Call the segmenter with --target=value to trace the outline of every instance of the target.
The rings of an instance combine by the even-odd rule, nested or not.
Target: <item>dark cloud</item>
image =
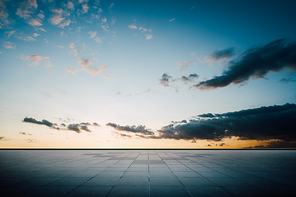
[[[170,79],[173,77],[169,75],[165,73],[164,73],[161,78],[160,80],[159,78],[159,84],[164,85],[162,86],[168,87],[169,85]]]
[[[257,79],[258,78],[264,78],[267,73],[272,72],[279,72],[283,69],[289,69],[296,72],[296,43],[292,43],[286,44],[285,39],[282,39],[271,42],[264,46],[254,47],[243,53],[236,59],[228,63],[228,69],[223,71],[222,76],[216,76],[209,80],[200,82],[196,85],[192,86],[193,89],[198,89],[202,90],[207,89],[212,89],[219,88],[227,86],[231,84],[242,84],[247,81],[251,78]]]
[[[172,83],[174,82],[181,81],[187,84],[187,82],[191,82],[196,83],[196,81],[195,80],[200,76],[196,74],[196,73],[188,75],[189,76],[182,76],[179,78],[174,78],[171,76],[165,73],[164,73],[160,79],[157,80],[159,80],[159,84],[164,86],[167,87],[172,87]],[[177,92],[177,89],[176,90]]]
[[[119,136],[124,138],[125,137],[131,138],[132,136],[127,134],[115,132],[116,134],[121,135]]]
[[[91,130],[87,127],[92,125],[88,122],[83,122],[78,124],[72,123],[74,124],[69,124],[67,128],[69,130],[76,131],[74,132],[80,133],[82,129],[83,130],[89,132],[91,132]]]
[[[215,117],[213,114],[209,113],[205,114],[198,115],[198,117],[207,118],[211,118]]]
[[[98,123],[94,122],[93,125],[94,126],[100,127],[100,125]]]
[[[81,125],[88,126],[92,125],[90,123],[86,122],[87,123],[82,122],[82,123],[79,124]]]
[[[0,136],[0,140],[4,139],[4,137],[2,136]]]
[[[155,134],[151,131],[147,129],[146,128],[145,126],[141,125],[136,126],[134,125],[130,126],[126,125],[127,126],[121,126],[114,123],[107,123],[106,126],[109,126],[114,128],[115,129],[119,131],[123,131],[136,133],[140,133],[146,135],[151,135]]]
[[[69,124],[67,128],[69,130],[76,131],[74,132],[80,133],[81,132],[80,127],[80,125],[78,124]]]
[[[218,146],[226,146],[226,144],[224,143],[222,143]]]
[[[210,62],[215,62],[219,61],[226,60],[234,56],[234,48],[232,47],[230,48],[229,48],[222,50],[219,51],[215,51],[210,55],[206,57],[206,60]]]
[[[261,145],[255,146],[244,147],[244,149],[264,149],[269,148],[267,149],[272,148],[270,149],[277,148],[275,149],[282,148],[294,148],[292,149],[296,148],[296,142],[294,141],[295,142],[284,141],[276,140],[278,141],[273,141],[267,143],[269,144],[265,145]]]
[[[23,135],[27,135],[26,132],[18,132]]]
[[[265,148],[265,146],[263,145],[258,145],[256,146],[252,147],[256,149]]]
[[[271,141],[273,142],[269,142],[268,145],[264,146],[267,148],[296,148],[296,142],[279,141],[278,141]]]
[[[219,141],[225,138],[234,136],[239,137],[240,140],[265,140],[276,139],[284,141],[296,141],[296,104],[286,104],[281,106],[276,106],[263,107],[219,114],[206,114],[198,115],[197,119],[193,119],[184,124],[178,123],[174,123],[163,127],[158,131],[159,135],[154,137],[158,139],[162,138],[167,139],[173,139],[180,140],[178,139],[190,140],[194,139],[203,140],[210,140]]]
[[[179,79],[185,82],[192,82],[200,76],[198,75],[194,73],[195,74],[191,74],[187,77],[188,76],[183,76]]]
[[[62,130],[69,130],[74,131],[78,133],[81,133],[81,130],[88,131],[86,132],[91,132],[91,130],[87,127],[90,126],[100,126],[99,124],[95,123],[91,124],[88,122],[83,122],[78,124],[76,123],[69,124],[68,126],[65,124],[63,123],[59,125],[63,128],[61,128],[57,127],[57,124],[44,119],[41,121],[37,121],[36,119],[32,118],[24,118],[23,122],[32,123],[34,124],[45,125],[53,129]]]
[[[56,124],[54,124],[49,121],[44,119],[41,121],[37,121],[36,119],[32,118],[26,118],[28,117],[24,118],[23,122],[32,123],[34,124],[45,125],[51,128],[55,129],[59,129],[60,128],[56,127]]]
[[[79,127],[83,130],[88,131],[86,132],[91,132],[91,130],[89,130],[87,126],[83,125],[82,125]]]
[[[296,80],[291,78],[283,78],[278,81],[282,83],[296,82]]]

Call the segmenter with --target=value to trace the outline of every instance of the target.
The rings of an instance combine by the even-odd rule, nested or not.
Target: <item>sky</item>
[[[176,1],[88,0],[0,0],[0,148],[240,148],[296,148],[296,23],[295,1],[281,1],[273,0],[247,1],[225,0]]]

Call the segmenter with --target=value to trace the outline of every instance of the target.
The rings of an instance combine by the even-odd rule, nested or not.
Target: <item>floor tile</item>
[[[122,178],[117,182],[116,186],[149,186],[149,182],[148,178]]]
[[[149,187],[147,186],[138,186],[134,187],[130,186],[117,186],[113,188],[109,194],[108,197],[149,197]]]
[[[107,196],[107,194],[111,191],[112,187],[78,187],[66,195],[66,197],[99,197],[103,197]]]
[[[177,178],[156,178],[152,177],[151,176],[150,181],[151,186],[162,186],[177,187],[183,187],[183,186]]]
[[[210,187],[204,186],[206,187],[186,187],[190,193],[193,197],[233,197],[233,195],[223,189],[219,187]]]
[[[153,196],[230,196],[294,196],[296,192],[296,167],[295,160],[296,150],[188,150],[0,150],[0,192],[1,196],[86,196],[142,196]]]
[[[217,185],[210,181],[204,178],[179,178],[179,179],[185,187],[217,187]]]
[[[151,186],[150,192],[150,196],[153,197],[189,197],[191,196],[187,190],[188,189],[176,187],[161,187]]]
[[[97,187],[110,186],[108,187],[116,185],[117,181],[118,183],[119,178],[93,178],[81,185],[83,187]]]
[[[209,178],[207,179],[219,186],[238,186],[242,187],[246,186],[244,187],[251,186],[248,184],[233,178]]]
[[[270,197],[274,196],[272,194],[265,191],[261,189],[259,189],[255,187],[221,187],[233,195],[237,197],[250,197],[248,196],[257,197]]]

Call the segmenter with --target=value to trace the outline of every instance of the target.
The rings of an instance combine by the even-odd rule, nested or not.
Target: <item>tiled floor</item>
[[[131,196],[151,197],[158,196],[165,197],[180,196],[184,197],[201,196],[274,196],[295,196],[296,190],[296,150],[0,150],[0,196],[64,196],[68,197],[75,196],[106,196],[110,197]]]

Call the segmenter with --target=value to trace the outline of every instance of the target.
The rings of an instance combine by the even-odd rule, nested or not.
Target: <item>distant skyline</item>
[[[62,1],[46,0],[0,0],[0,96],[0,148],[296,148],[296,26],[295,1],[213,1],[156,1],[66,0]]]

